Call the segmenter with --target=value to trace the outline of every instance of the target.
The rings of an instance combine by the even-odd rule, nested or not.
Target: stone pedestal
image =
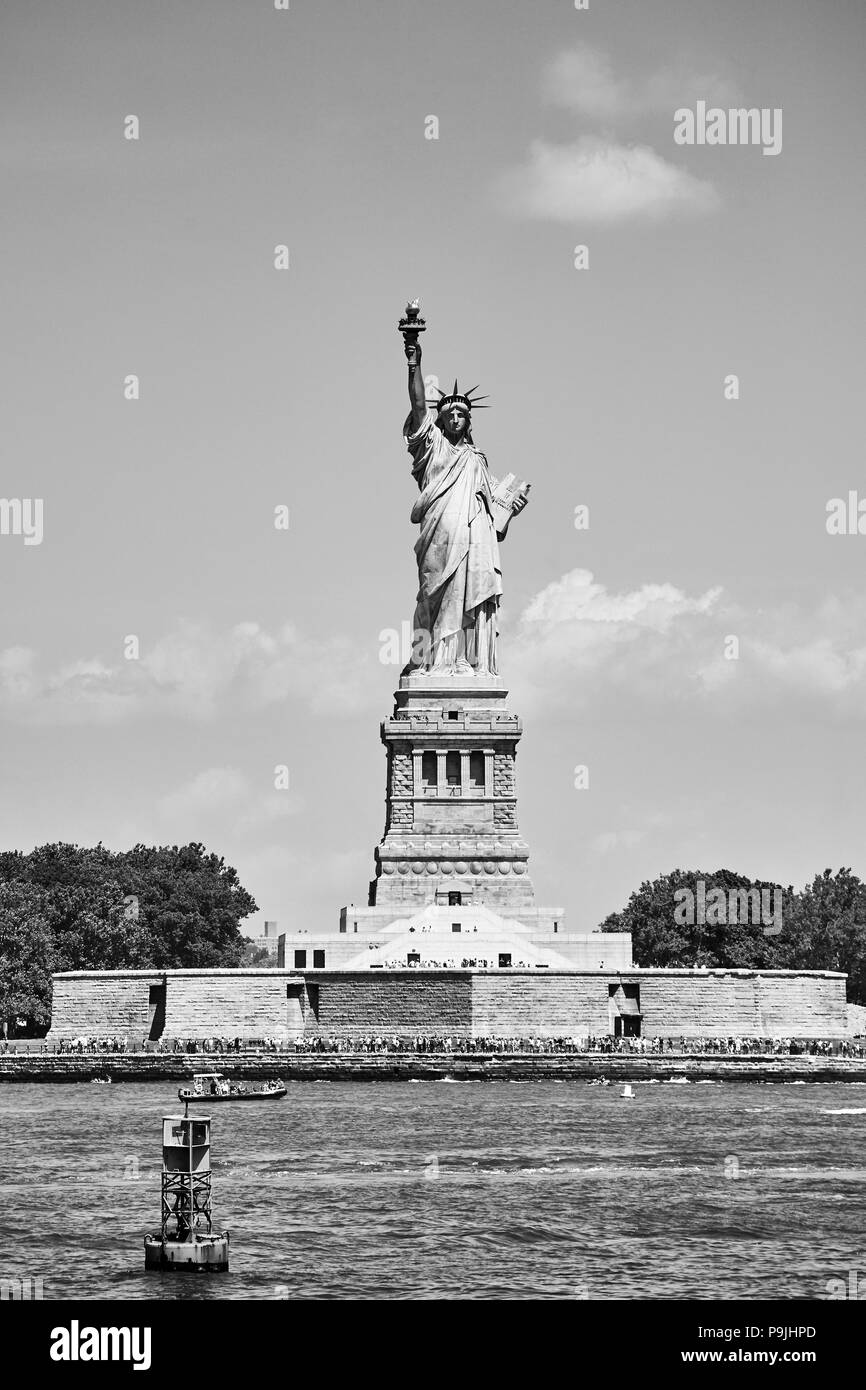
[[[529,848],[518,829],[515,763],[522,722],[506,708],[507,691],[501,678],[411,676],[401,677],[393,715],[380,726],[387,753],[386,816],[385,834],[375,852],[376,876],[370,885],[369,906],[403,916],[432,902],[444,905],[485,904],[502,916],[535,916],[535,893],[528,869]]]

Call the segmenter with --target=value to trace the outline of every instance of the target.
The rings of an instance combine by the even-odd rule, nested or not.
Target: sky
[[[266,1],[5,0],[0,23],[2,218],[0,373],[4,426],[0,498],[42,500],[42,540],[0,533],[0,846],[203,842],[233,864],[261,909],[246,929],[333,930],[342,904],[364,902],[384,821],[385,761],[378,724],[391,710],[399,668],[381,661],[382,633],[412,619],[416,586],[410,462],[400,434],[408,407],[399,318],[408,297],[422,297],[424,372],[490,393],[473,431],[495,474],[528,478],[533,499],[504,542],[500,664],[525,731],[518,753],[519,818],[539,902],[563,907],[572,930],[592,930],[645,880],[673,870],[722,868],[798,886],[829,865],[865,874],[864,717],[866,710],[866,534],[828,534],[827,503],[866,493],[861,436],[866,12],[859,0],[821,6],[801,0],[599,0],[505,5],[499,0],[292,0],[287,12]],[[781,146],[677,144],[674,113],[701,103],[782,112]],[[275,268],[275,247],[288,246],[288,269]]]

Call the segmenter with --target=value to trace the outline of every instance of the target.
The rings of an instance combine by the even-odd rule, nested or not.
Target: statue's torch
[[[405,314],[398,323],[398,328],[404,338],[404,344],[412,346],[417,346],[420,333],[426,331],[426,321],[419,315],[420,301],[417,299],[407,304]]]

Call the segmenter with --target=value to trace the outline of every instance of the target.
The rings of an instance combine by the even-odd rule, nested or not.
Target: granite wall
[[[337,1034],[346,1037],[382,1033],[404,1035],[470,1035],[472,1030],[473,996],[473,977],[470,971],[363,970],[339,972],[305,972],[305,1036]]]
[[[658,971],[642,972],[630,977],[638,981],[642,1016],[641,1033],[645,1036],[753,1036],[840,1037],[848,1035],[845,976],[826,973],[723,971]]]
[[[250,970],[231,971],[83,972],[55,976],[51,1039],[118,1034],[137,1040],[148,1037],[272,1037],[280,1039],[329,1034],[351,1037],[369,1033],[488,1036],[577,1036],[612,1033],[626,993],[632,1001],[632,1017],[626,1022],[646,1036],[782,1036],[834,1038],[850,1035],[844,976],[826,973],[725,971],[429,970]]]
[[[505,1055],[314,1053],[282,1053],[246,1053],[208,1056],[167,1053],[56,1055],[0,1054],[0,1083],[77,1083],[110,1076],[114,1082],[162,1081],[185,1082],[204,1067],[214,1067],[233,1079],[251,1083],[269,1077],[287,1081],[391,1081],[417,1079],[514,1080],[587,1080],[605,1077],[613,1081],[668,1079],[776,1082],[806,1081],[866,1083],[865,1059],[821,1056],[705,1056],[578,1053]]]
[[[119,1034],[138,1041],[162,1037],[249,1036],[297,1037],[303,1035],[303,977],[290,970],[186,970],[158,972],[78,972],[54,975],[50,1040]]]
[[[472,1004],[472,1030],[474,1036],[560,1036],[608,1034],[609,1030],[609,976],[596,973],[582,973],[544,970],[531,973],[482,972],[473,975]]]
[[[201,1037],[216,1033],[221,1036],[266,1036],[283,1037],[300,1035],[304,1026],[300,1000],[302,982],[297,978],[294,989],[287,990],[287,978],[284,972],[266,970],[249,973],[240,970],[199,975],[193,972],[167,972],[166,1036]]]
[[[164,977],[158,973],[124,972],[82,972],[53,976],[52,1026],[51,1037],[65,1038],[113,1033],[138,1039],[148,1038],[151,1028],[151,987],[160,988]]]

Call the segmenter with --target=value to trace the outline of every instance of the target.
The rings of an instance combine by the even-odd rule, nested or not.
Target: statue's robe
[[[411,433],[411,415],[404,426],[404,438],[413,460],[412,473],[421,490],[410,519],[421,527],[415,550],[420,578],[414,628],[430,635],[433,653],[438,642],[475,626],[477,611],[488,602],[494,611],[503,590],[497,537],[491,512],[491,491],[496,485],[484,455],[468,442],[451,445],[429,409],[418,430]]]

